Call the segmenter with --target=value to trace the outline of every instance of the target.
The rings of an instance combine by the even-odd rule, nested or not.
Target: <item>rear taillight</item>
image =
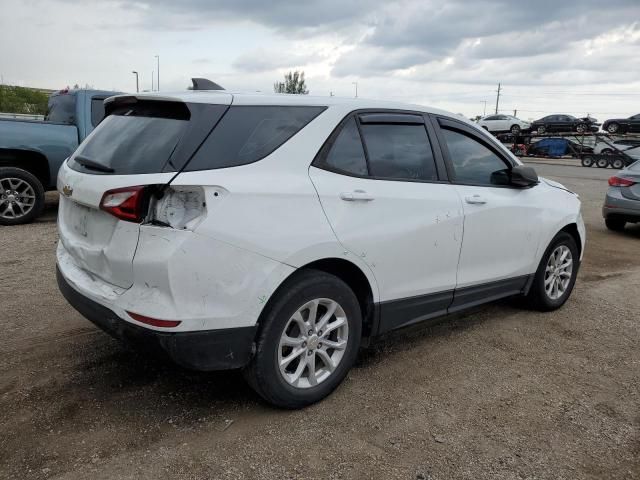
[[[637,183],[633,180],[627,178],[615,176],[613,176],[609,178],[608,182],[610,186],[623,187],[629,187]]]
[[[144,196],[145,186],[134,186],[110,190],[104,193],[100,203],[100,209],[113,215],[122,220],[139,223],[143,221],[144,215],[143,209],[144,203]]]

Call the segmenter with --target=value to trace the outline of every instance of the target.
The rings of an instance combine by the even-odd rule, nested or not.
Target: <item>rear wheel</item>
[[[579,263],[579,253],[575,241],[572,236],[565,232],[560,232],[553,239],[542,258],[537,271],[530,291],[527,296],[529,303],[535,308],[542,311],[548,311],[558,309],[567,301],[575,284]]]
[[[356,358],[360,342],[362,323],[359,303],[354,293],[341,279],[321,271],[309,270],[296,274],[280,289],[264,313],[264,318],[256,343],[256,352],[251,362],[244,370],[244,376],[257,393],[274,405],[284,408],[300,408],[318,401],[330,394],[343,380]]]
[[[8,167],[0,168],[0,225],[15,225],[28,223],[32,221],[41,214],[44,207],[44,189],[40,181],[31,173],[18,168]]]
[[[516,124],[511,126],[510,131],[513,135],[519,135],[521,131],[521,130],[520,126]]]
[[[546,130],[545,126],[539,126],[537,129],[537,133],[541,135],[545,133],[546,131]]]
[[[611,167],[615,169],[620,169],[624,168],[624,162],[623,160],[619,158],[614,158],[616,159],[612,159],[610,162]]]
[[[578,124],[576,127],[576,132],[581,133],[583,133],[588,130],[584,124]]]
[[[592,156],[588,155],[584,156],[583,156],[581,160],[581,163],[583,167],[592,167],[594,163],[594,159]]]
[[[614,218],[610,217],[605,219],[605,222],[606,226],[609,230],[616,231],[623,231],[625,227],[626,223],[624,220],[618,218]]]

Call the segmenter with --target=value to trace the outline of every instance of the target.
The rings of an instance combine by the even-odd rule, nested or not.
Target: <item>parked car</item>
[[[484,130],[452,113],[396,103],[327,97],[239,94],[224,92],[183,92],[114,97],[106,101],[106,118],[60,169],[59,244],[57,250],[57,279],[63,295],[84,316],[115,337],[156,345],[182,366],[202,370],[241,368],[252,387],[271,404],[294,409],[318,401],[330,393],[344,378],[355,359],[360,345],[393,330],[504,297],[523,296],[540,311],[562,307],[571,293],[582,256],[585,234],[578,196],[557,183],[541,179]]]
[[[602,129],[612,134],[619,133],[636,132],[640,132],[640,114],[637,114],[625,119],[609,119],[604,122],[602,126]]]
[[[620,140],[607,141],[606,143],[603,141],[599,141],[594,148],[594,153],[599,154],[618,154],[621,152],[635,159],[640,160],[640,140],[636,139],[618,139]]]
[[[530,144],[527,150],[527,154],[533,156],[546,156],[557,157],[569,155],[578,157],[580,153],[593,153],[593,147],[582,145],[566,138],[543,138],[531,144]]]
[[[527,130],[531,127],[528,122],[521,120],[514,116],[500,114],[498,115],[490,115],[483,118],[478,121],[479,126],[493,133],[509,132],[515,135],[519,134],[522,130]]]
[[[622,231],[625,227],[626,223],[636,223],[640,222],[640,161],[637,161],[610,178],[608,182],[610,187],[607,192],[602,210],[602,212],[607,228],[617,231]]]
[[[0,225],[13,225],[27,223],[38,217],[44,208],[44,192],[55,189],[58,170],[63,161],[68,157],[101,120],[104,114],[103,100],[117,92],[90,90],[63,90],[49,96],[48,110],[44,120],[33,120],[0,118],[0,199]]]
[[[599,127],[597,119],[590,117],[577,118],[570,115],[557,114],[555,115],[549,115],[531,123],[530,129],[540,134],[558,132],[575,132],[582,133],[592,131],[598,131]]]

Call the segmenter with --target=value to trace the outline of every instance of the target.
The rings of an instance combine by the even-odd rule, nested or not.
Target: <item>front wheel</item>
[[[572,236],[565,232],[560,232],[554,237],[542,258],[534,278],[532,286],[527,296],[530,304],[535,308],[542,311],[550,311],[560,308],[568,299],[574,286],[579,266],[579,254],[577,246]]]
[[[619,130],[619,125],[616,123],[612,123],[608,125],[607,128],[608,133],[613,134],[617,133]]]
[[[576,132],[579,133],[585,133],[587,130],[586,126],[582,124],[578,124],[576,127]]]
[[[255,391],[271,404],[283,408],[300,408],[319,401],[327,396],[341,383],[356,359],[361,339],[362,321],[360,307],[356,296],[346,283],[339,278],[321,271],[307,270],[295,274],[282,286],[265,311],[256,343],[256,352],[251,362],[243,371],[245,378]]]
[[[516,124],[517,125],[512,125],[510,129],[511,134],[515,135],[519,135],[521,131],[521,130],[520,126]]]
[[[8,167],[0,168],[0,225],[15,225],[28,223],[32,221],[40,215],[44,207],[44,189],[41,183],[34,175],[27,171],[18,168]]]
[[[537,132],[540,136],[541,135],[545,134],[546,130],[545,126],[540,126],[537,128]]]

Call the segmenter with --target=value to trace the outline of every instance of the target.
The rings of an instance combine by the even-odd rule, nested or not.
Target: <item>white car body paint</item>
[[[521,130],[527,129],[530,127],[530,123],[509,115],[500,114],[498,115],[489,115],[479,120],[477,125],[491,132],[508,132],[515,125],[519,126]]]
[[[398,109],[432,113],[463,121],[457,115],[420,106],[376,101],[295,95],[230,94],[225,92],[182,92],[175,94],[139,94],[143,98],[240,105],[320,105],[328,108],[270,155],[254,163],[230,168],[180,173],[171,184],[175,190],[202,189],[206,205],[202,216],[182,229],[124,222],[98,209],[103,193],[110,189],[138,185],[163,184],[173,177],[174,173],[138,175],[90,175],[72,170],[66,164],[59,170],[58,191],[68,185],[74,189],[70,199],[62,196],[59,218],[60,241],[57,252],[59,270],[75,290],[117,314],[122,320],[151,330],[174,331],[212,330],[254,325],[274,292],[295,270],[317,260],[340,258],[355,264],[369,280],[374,302],[384,302],[534,273],[551,238],[566,225],[577,222],[584,246],[584,231],[577,196],[542,182],[529,189],[473,187],[439,183],[416,183],[356,178],[309,167],[318,151],[343,117],[358,109]],[[176,328],[161,328],[140,324],[125,312],[129,311],[157,319],[181,320]],[[372,194],[372,202],[343,202],[339,194],[361,189]],[[475,124],[465,121],[519,165],[512,153]],[[467,205],[465,197],[479,194],[486,197],[486,205]]]

